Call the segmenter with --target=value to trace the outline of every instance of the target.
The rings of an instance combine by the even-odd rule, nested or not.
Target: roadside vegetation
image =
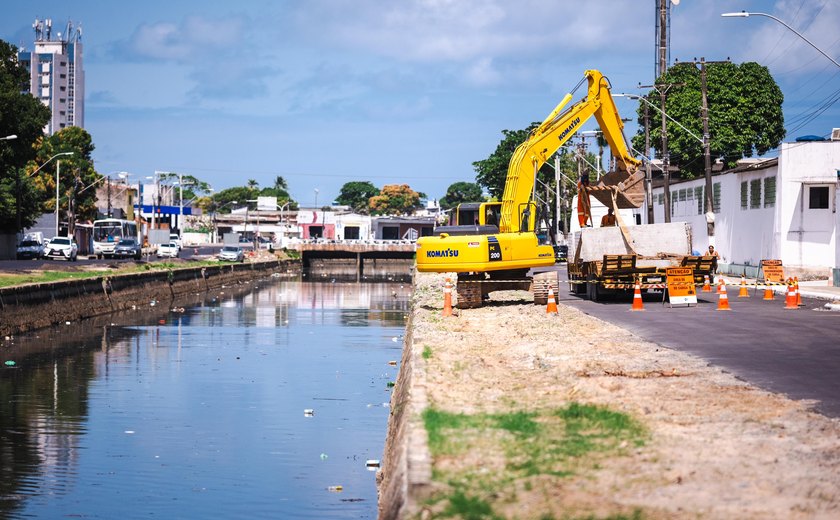
[[[528,493],[545,485],[546,479],[565,479],[571,477],[586,477],[587,473],[599,469],[601,461],[608,457],[614,457],[643,445],[647,437],[645,429],[630,416],[604,407],[573,402],[564,408],[534,412],[484,413],[473,414],[453,413],[433,408],[427,409],[423,415],[431,453],[436,462],[432,478],[440,487],[428,503],[436,518],[505,518],[494,506],[515,503],[518,493]],[[466,457],[473,461],[482,460],[481,464],[457,462]],[[635,511],[628,519],[639,517]]]
[[[107,268],[71,271],[40,270],[24,273],[0,273],[0,288],[26,284],[55,282],[59,281],[77,279],[84,279],[142,272],[175,270],[183,268],[190,268],[208,266],[214,266],[227,263],[216,260],[204,260],[180,263],[172,262],[152,262],[140,264],[126,263],[124,267],[120,267],[116,269]]]

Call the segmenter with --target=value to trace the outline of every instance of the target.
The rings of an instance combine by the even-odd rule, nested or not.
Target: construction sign
[[[696,291],[694,281],[694,272],[692,268],[682,267],[677,268],[666,268],[668,298],[671,305],[680,304],[697,304]]]
[[[761,266],[763,273],[765,282],[780,283],[780,284],[785,282],[783,267],[781,260],[766,259],[761,261]]]

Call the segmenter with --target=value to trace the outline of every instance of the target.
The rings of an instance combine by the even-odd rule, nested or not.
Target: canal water
[[[388,419],[390,394],[400,359],[411,284],[409,280],[369,283],[345,282],[323,275],[308,278],[273,278],[247,285],[238,285],[176,303],[151,302],[135,310],[0,341],[0,511],[0,518],[273,518],[376,518],[375,470],[367,462],[381,459]]]

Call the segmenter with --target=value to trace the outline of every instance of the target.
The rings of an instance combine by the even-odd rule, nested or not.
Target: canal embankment
[[[840,512],[840,422],[812,411],[810,402],[794,400],[756,388],[700,358],[642,339],[621,328],[560,304],[558,315],[548,314],[524,292],[496,292],[482,308],[455,311],[454,317],[442,317],[444,275],[416,274],[401,366],[392,397],[389,429],[379,479],[379,510],[381,519],[456,517],[523,518],[836,518]]]
[[[299,270],[299,260],[258,260],[235,264],[226,264],[179,267],[163,270],[152,270],[121,274],[106,274],[91,278],[29,284],[0,288],[0,336],[12,335],[70,321],[71,322],[143,306],[159,304],[166,306],[181,296],[192,293],[201,293],[227,285],[245,282],[274,274]]]

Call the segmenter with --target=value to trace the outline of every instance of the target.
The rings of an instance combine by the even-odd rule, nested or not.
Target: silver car
[[[40,259],[44,253],[44,246],[39,242],[35,240],[24,240],[17,246],[16,256],[18,260],[23,259]]]
[[[171,242],[167,244],[163,244],[159,245],[156,254],[158,258],[168,257],[169,258],[178,258],[180,249],[177,243]]]
[[[44,257],[49,259],[58,258],[66,259],[70,261],[77,261],[78,245],[74,237],[58,236],[50,240],[44,251]]]
[[[244,262],[244,252],[242,248],[237,246],[224,246],[218,255],[218,260],[223,261]]]

